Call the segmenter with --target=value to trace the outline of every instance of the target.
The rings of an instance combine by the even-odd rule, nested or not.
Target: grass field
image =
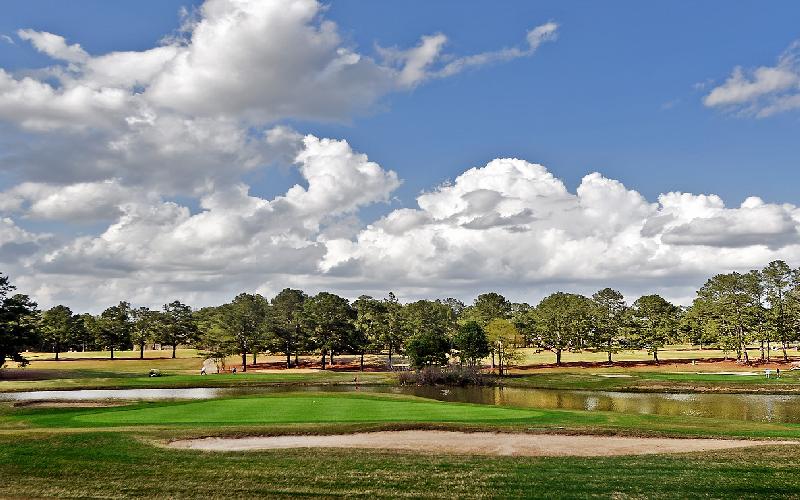
[[[494,457],[421,454],[402,452],[303,449],[278,451],[214,453],[168,449],[157,446],[154,441],[191,436],[345,432],[408,428],[440,428],[473,430],[586,432],[609,434],[771,437],[800,437],[800,426],[721,421],[710,419],[662,417],[569,411],[546,411],[434,402],[410,397],[362,395],[292,394],[276,396],[249,397],[193,402],[146,403],[125,407],[80,409],[29,409],[0,405],[0,478],[0,497],[119,497],[123,496],[184,497],[370,496],[375,497],[536,497],[639,496],[668,498],[702,496],[722,498],[745,495],[753,497],[794,497],[800,488],[795,447],[782,445],[695,454],[590,458],[566,457]]]
[[[0,404],[0,497],[107,497],[194,498],[334,496],[371,497],[545,497],[550,498],[621,497],[798,498],[800,461],[795,446],[778,445],[704,453],[594,458],[566,457],[499,457],[425,454],[368,450],[309,449],[216,453],[161,448],[157,443],[176,438],[350,432],[417,428],[610,435],[768,439],[800,439],[800,424],[737,421],[695,417],[517,408],[439,402],[406,396],[359,393],[321,393],[297,392],[196,401],[150,402],[103,408],[40,408]],[[170,351],[147,352],[148,360],[134,359],[139,353],[120,353],[123,359],[105,360],[100,353],[69,353],[62,362],[49,360],[49,355],[33,355],[30,367],[0,376],[0,391],[47,389],[246,386],[329,384],[352,384],[356,375],[360,384],[395,384],[392,373],[360,373],[311,370],[255,372],[202,376],[197,373],[203,358],[194,350],[179,350],[177,359],[169,359]],[[763,378],[760,369],[727,363],[675,364],[662,352],[663,364],[632,367],[591,366],[517,371],[502,382],[515,387],[637,391],[762,392],[778,393],[800,391],[800,373],[785,371],[781,380]],[[674,356],[721,357],[721,353],[673,350]],[[549,363],[549,353],[526,352],[527,361]],[[161,370],[162,377],[148,378],[150,368]],[[643,360],[647,353],[631,353]],[[727,371],[754,373],[733,375]]]
[[[357,452],[338,450],[293,450],[215,454],[161,449],[146,444],[130,433],[85,433],[13,436],[0,436],[0,497],[131,497],[166,498],[341,497],[516,498],[523,497],[562,498],[612,497],[619,498],[796,498],[800,485],[795,448],[781,446],[700,454],[597,458],[514,458],[392,453],[365,450]]]

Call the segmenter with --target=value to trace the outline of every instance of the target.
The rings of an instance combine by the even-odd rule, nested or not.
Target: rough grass
[[[536,458],[429,455],[361,450],[283,450],[241,453],[207,453],[157,448],[124,433],[83,433],[79,434],[21,437],[0,436],[0,497],[59,497],[238,498],[314,497],[535,498],[585,498],[589,497],[644,498],[796,498],[800,487],[800,477],[796,472],[800,464],[794,448],[785,446],[766,447],[698,454],[597,458],[557,457]]]

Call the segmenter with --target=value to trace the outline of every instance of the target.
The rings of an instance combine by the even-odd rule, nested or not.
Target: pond
[[[0,401],[77,401],[122,400],[145,401],[179,399],[208,399],[220,397],[295,392],[353,392],[403,394],[444,401],[544,409],[555,409],[616,412],[634,414],[685,416],[751,421],[800,423],[800,395],[662,393],[631,393],[607,391],[591,391],[482,387],[457,388],[330,385],[311,385],[251,388],[199,388],[39,391],[0,393]]]

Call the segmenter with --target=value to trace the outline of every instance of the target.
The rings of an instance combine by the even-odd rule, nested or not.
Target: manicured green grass
[[[794,447],[778,446],[695,454],[598,458],[554,457],[547,458],[434,455],[372,451],[302,449],[239,453],[207,453],[157,448],[126,433],[84,433],[13,437],[0,435],[0,497],[127,497],[172,498],[335,497],[516,498],[520,497],[559,498],[615,497],[620,498],[796,498],[800,489],[799,460]]]
[[[403,425],[415,427],[437,426],[568,432],[595,434],[617,434],[651,436],[785,438],[800,439],[800,424],[752,422],[681,416],[664,416],[569,410],[526,409],[483,405],[438,402],[406,396],[366,394],[291,393],[187,402],[141,403],[123,407],[76,409],[12,408],[8,405],[0,406],[0,429],[50,430],[115,428],[170,429],[196,433],[255,433],[274,432],[279,426],[282,432],[306,432],[310,429],[325,432],[347,432],[367,428]]]

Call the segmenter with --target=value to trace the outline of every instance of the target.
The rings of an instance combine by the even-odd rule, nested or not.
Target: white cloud
[[[29,29],[22,29],[17,32],[20,39],[31,42],[37,50],[55,59],[73,63],[85,63],[90,57],[79,44],[68,45],[64,37],[50,33],[44,32],[39,32]]]
[[[518,297],[541,295],[542,291],[563,288],[589,290],[604,283],[635,292],[661,292],[684,299],[711,273],[760,267],[773,258],[800,259],[800,210],[792,205],[767,204],[756,198],[747,199],[740,207],[727,209],[718,197],[667,192],[654,204],[633,190],[596,172],[585,176],[573,195],[542,166],[515,159],[498,159],[480,168],[470,169],[451,183],[418,197],[418,209],[398,209],[368,226],[353,240],[329,241],[322,269],[329,275],[347,277],[408,291],[425,291],[434,295],[473,294],[488,288],[497,288]]]
[[[796,41],[780,56],[775,66],[763,66],[747,71],[740,67],[735,68],[730,76],[723,84],[713,88],[703,99],[705,106],[729,109],[749,115],[764,117],[795,109],[800,108],[800,41]]]

